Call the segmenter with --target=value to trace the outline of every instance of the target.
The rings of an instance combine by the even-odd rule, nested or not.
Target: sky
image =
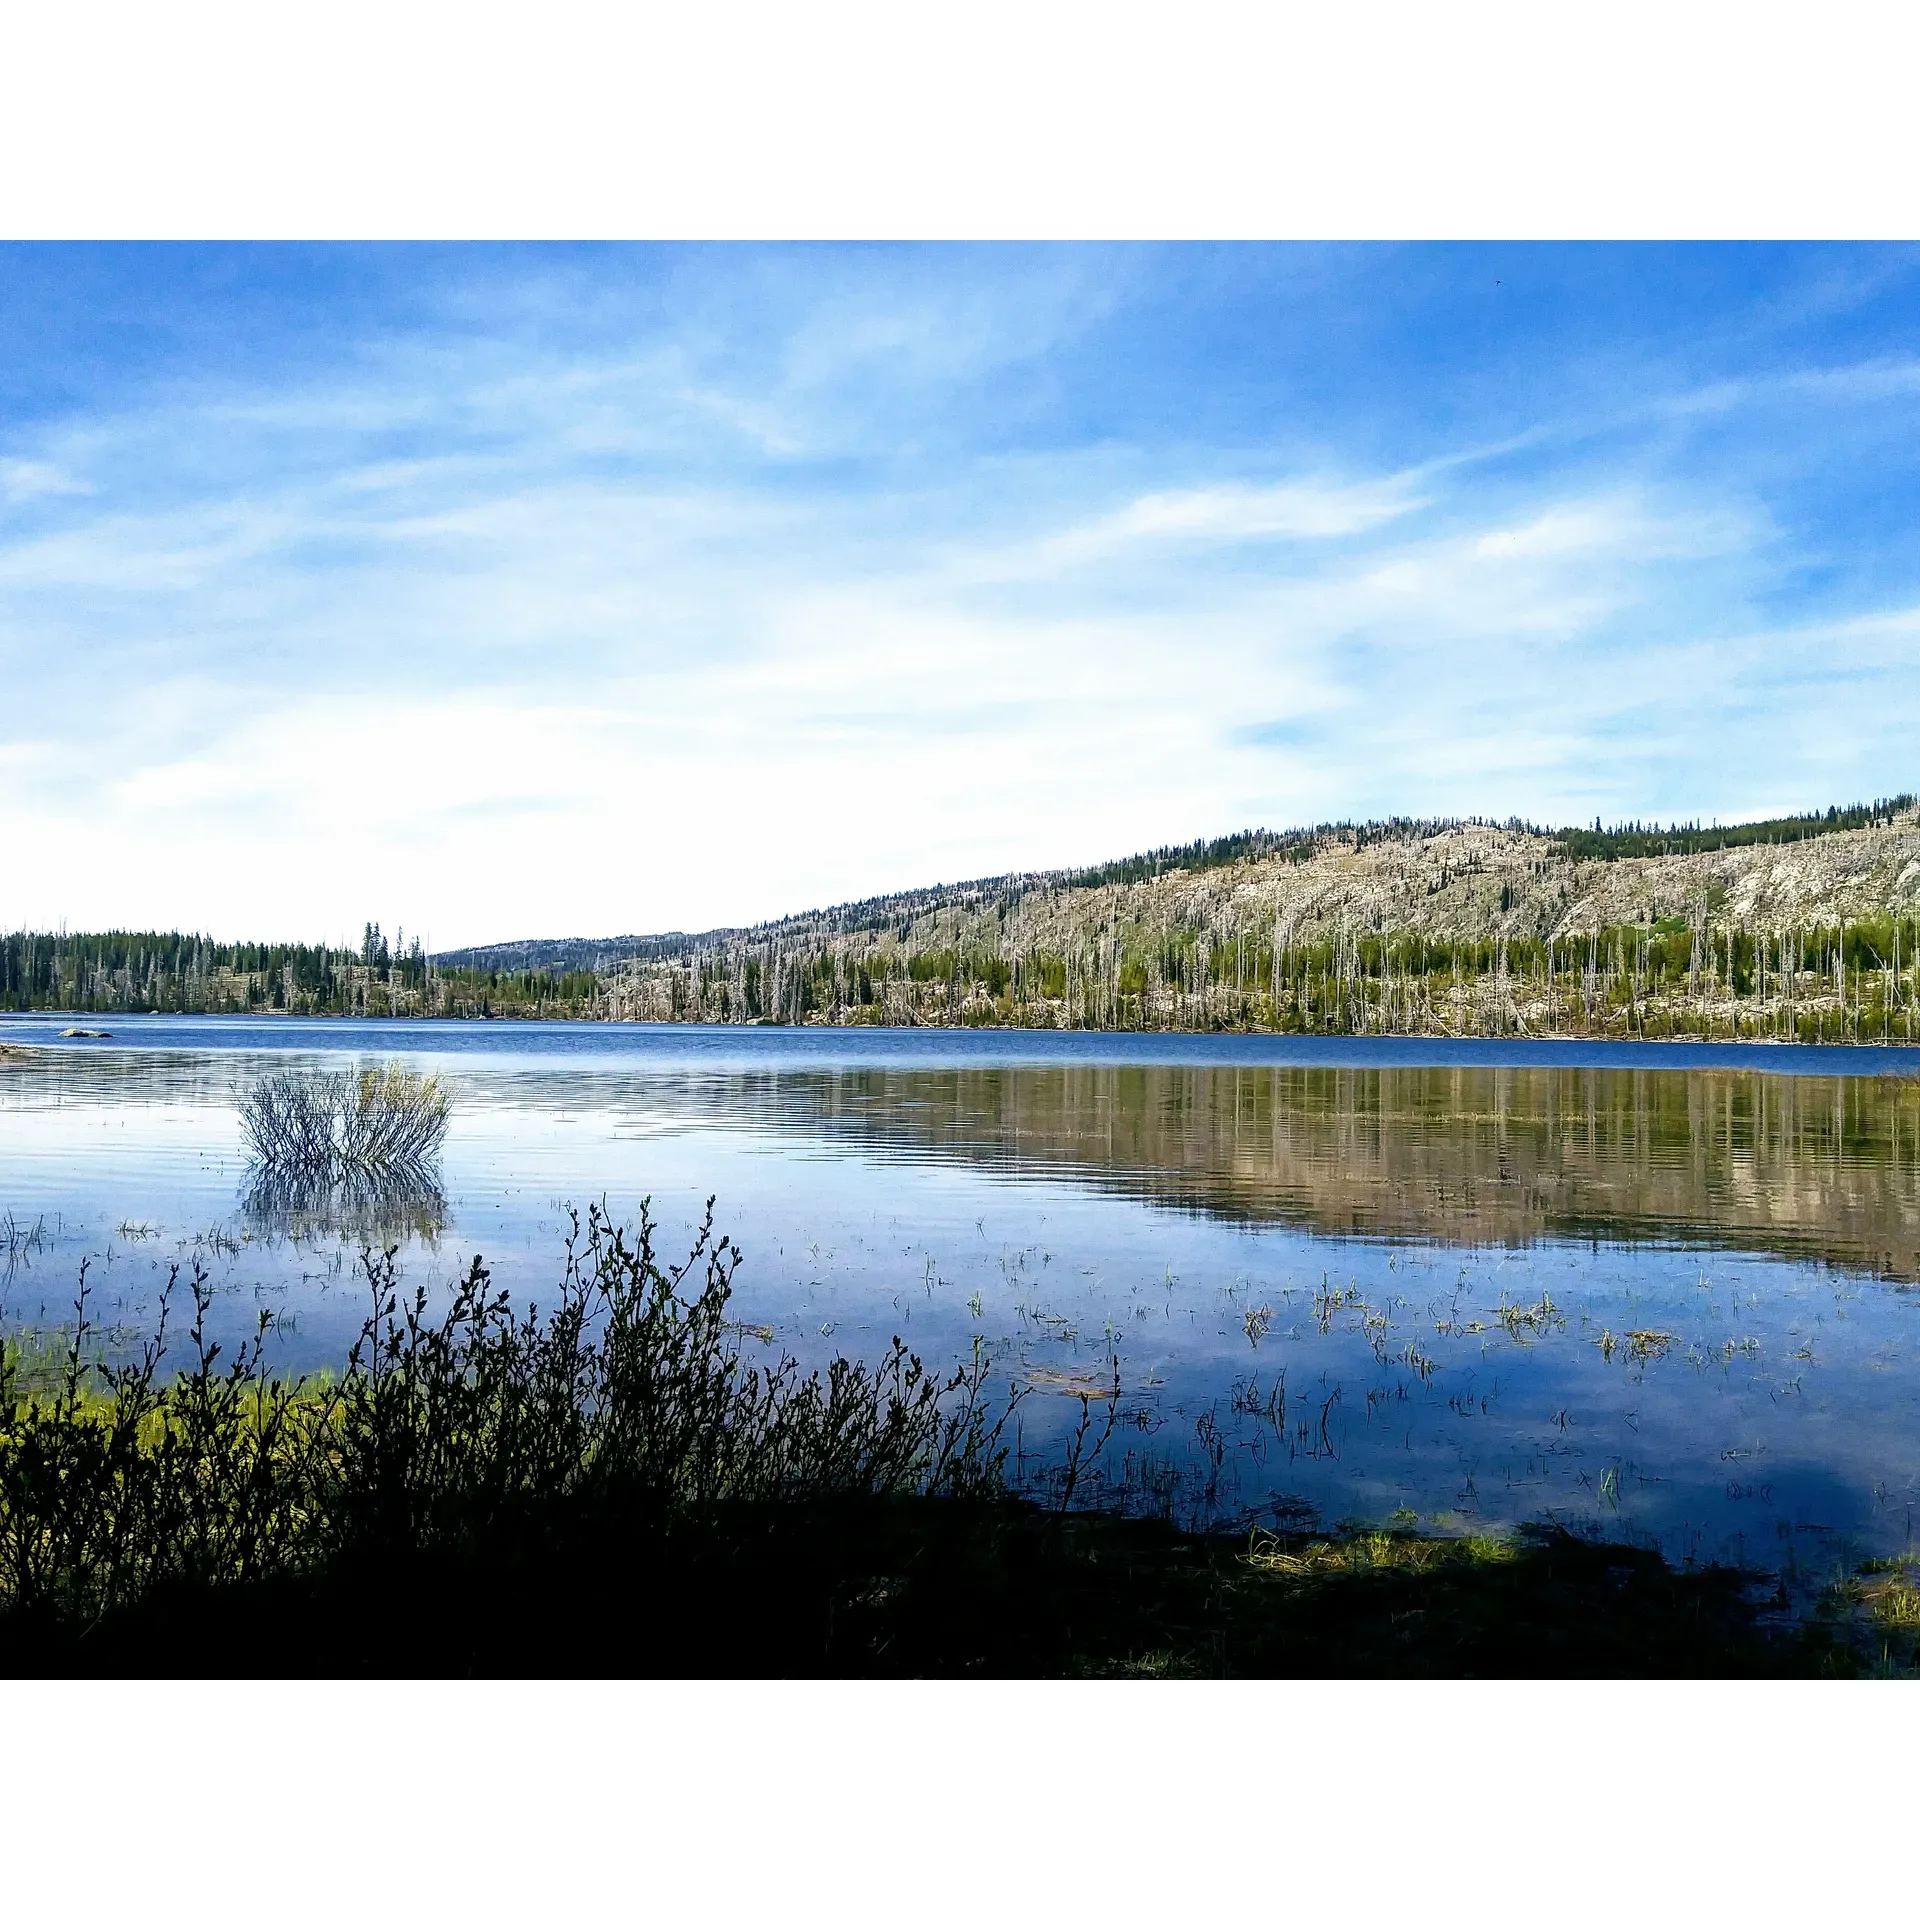
[[[734,925],[919,884],[1095,861],[1202,835],[1382,815],[1737,820],[1920,788],[1920,251],[1889,246],[256,246],[0,246],[0,926],[200,928],[221,938],[354,939],[369,918],[434,945]]]

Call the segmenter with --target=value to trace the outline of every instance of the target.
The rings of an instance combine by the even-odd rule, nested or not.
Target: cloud
[[[1364,532],[1416,510],[1425,502],[1413,495],[1404,479],[1356,485],[1290,483],[1266,486],[1216,486],[1147,494],[1088,532],[1093,540],[1119,542],[1145,538],[1232,541],[1270,539],[1327,540]]]
[[[1475,556],[1486,559],[1557,556],[1595,551],[1618,545],[1628,529],[1621,517],[1596,507],[1552,509],[1518,526],[1504,527],[1479,537],[1474,546]]]
[[[43,497],[81,494],[91,491],[86,484],[49,462],[18,459],[0,459],[0,499],[11,505]]]
[[[0,885],[0,920],[197,923],[227,934],[322,932],[402,919],[443,941],[729,923],[938,878],[1076,862],[1233,827],[1376,813],[1729,811],[1807,781],[1806,804],[1907,785],[1920,571],[1892,512],[1870,542],[1785,471],[1844,467],[1825,428],[1856,413],[1835,353],[1790,370],[1728,366],[1726,419],[1763,383],[1804,376],[1805,440],[1770,416],[1764,488],[1746,457],[1703,455],[1693,425],[1642,400],[1595,425],[1482,400],[1456,379],[1446,409],[1405,387],[1390,418],[1366,412],[1385,362],[1348,386],[1337,427],[1299,428],[1300,386],[1262,412],[1165,326],[1132,357],[1100,348],[1142,280],[1079,259],[1038,279],[920,260],[724,263],[700,254],[690,291],[592,314],[586,339],[557,295],[491,331],[398,324],[337,364],[248,385],[210,369],[14,435],[33,511],[0,527],[0,795],[14,831]],[[1171,397],[1156,412],[1132,393],[1155,366]],[[1882,427],[1906,389],[1875,372]]]
[[[1426,502],[1403,475],[1357,483],[1304,479],[1260,485],[1236,483],[1144,492],[1121,507],[1042,537],[976,552],[961,567],[972,578],[1008,581],[1046,578],[1096,566],[1179,563],[1183,554],[1211,547],[1329,542],[1365,533],[1419,510]]]

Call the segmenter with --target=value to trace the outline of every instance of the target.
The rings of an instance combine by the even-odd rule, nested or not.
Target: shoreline
[[[1266,1027],[1106,1027],[995,1023],[772,1021],[666,1021],[527,1014],[300,1012],[272,1008],[103,1011],[0,1010],[0,1025],[57,1023],[82,1018],[153,1021],[283,1022],[320,1025],[354,1022],[378,1026],[541,1028],[563,1026],[621,1031],[718,1033],[1070,1035],[1091,1039],[1175,1039],[1200,1043],[1257,1040],[1295,1043],[1615,1046],[1640,1048],[1697,1047],[1764,1049],[1791,1052],[1820,1050],[1920,1052],[1920,1038],[1791,1039],[1776,1035],[1727,1035],[1571,1033],[1396,1033],[1280,1030]],[[87,1038],[114,1039],[111,1033]]]
[[[19,1067],[85,1049],[113,1052],[200,1049],[192,1029],[206,1030],[213,1051],[247,1046],[240,1034],[255,1030],[271,1051],[298,1050],[308,1032],[310,1049],[329,1054],[347,1046],[461,1054],[488,1048],[476,1030],[506,1030],[496,1044],[510,1052],[563,1060],[597,1036],[602,1054],[640,1058],[681,1045],[698,1058],[730,1049],[751,1058],[890,1067],[914,1061],[932,1067],[1276,1068],[1285,1066],[1366,1071],[1439,1069],[1689,1073],[1722,1072],[1907,1080],[1920,1077],[1920,1042],[1873,1040],[1787,1040],[1775,1037],[1278,1033],[1264,1029],[1185,1030],[880,1024],[663,1022],[404,1014],[291,1014],[281,1011],[118,1014],[104,1038],[66,1040],[34,1031],[27,1045],[21,1030],[51,1029],[71,1014],[0,1014],[0,1063]]]

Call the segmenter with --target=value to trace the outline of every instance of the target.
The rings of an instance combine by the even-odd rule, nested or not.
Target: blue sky
[[[337,937],[371,916],[450,942],[732,923],[930,880],[1092,860],[1202,833],[1383,813],[1745,817],[1912,788],[1920,634],[1920,253],[1890,247],[143,247],[0,248],[0,922],[199,926],[227,936]]]

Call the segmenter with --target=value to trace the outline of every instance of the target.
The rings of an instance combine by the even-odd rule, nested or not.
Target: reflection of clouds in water
[[[242,1188],[241,1209],[248,1221],[270,1239],[336,1238],[366,1244],[414,1239],[431,1248],[446,1225],[447,1199],[437,1172],[417,1167],[401,1171],[373,1172],[359,1171],[332,1178],[271,1169],[257,1169]]]

